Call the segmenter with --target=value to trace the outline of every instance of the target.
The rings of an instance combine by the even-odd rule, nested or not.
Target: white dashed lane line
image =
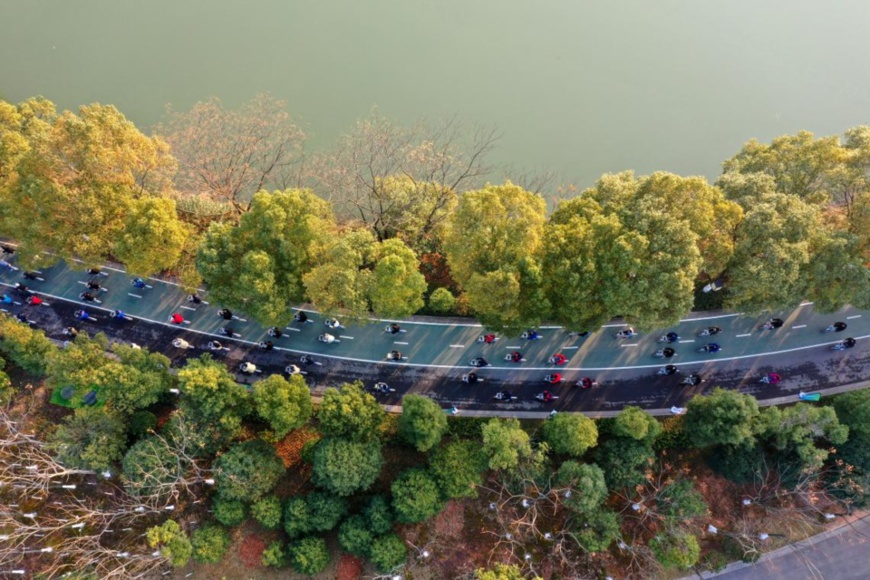
[[[849,316],[845,318],[847,319],[852,319],[859,318],[863,315],[852,315],[854,316]]]
[[[804,328],[808,325],[803,324],[805,325],[796,325],[792,326],[792,329],[797,329]]]
[[[739,334],[735,336],[737,337],[746,337],[751,336],[751,333],[746,333],[744,334]]]

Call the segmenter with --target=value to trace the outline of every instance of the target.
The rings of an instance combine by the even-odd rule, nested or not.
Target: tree
[[[570,509],[581,513],[594,511],[604,502],[608,494],[604,473],[601,468],[594,464],[582,464],[570,460],[563,463],[558,470],[556,480],[560,486],[570,487],[572,491],[571,495],[565,499],[565,504]]]
[[[316,251],[316,265],[303,278],[308,296],[315,306],[328,315],[338,315],[364,321],[371,311],[377,316],[388,318],[400,318],[409,316],[423,306],[423,294],[427,288],[424,276],[419,272],[419,264],[414,252],[397,238],[378,242],[370,231],[362,229],[349,229],[323,241]]]
[[[429,308],[438,313],[443,314],[450,312],[453,308],[456,301],[455,297],[449,289],[442,287],[438,287],[430,294],[428,302]]]
[[[310,528],[310,515],[307,502],[304,497],[298,496],[293,496],[288,499],[284,507],[284,530],[291,539],[305,534]]]
[[[684,429],[689,435],[696,446],[703,447],[720,444],[736,446],[753,443],[756,432],[756,421],[759,416],[759,406],[754,397],[716,387],[710,395],[696,395],[687,403],[687,412],[684,418]]]
[[[420,452],[428,451],[437,445],[447,429],[447,420],[445,414],[438,404],[431,399],[420,395],[409,394],[402,398],[402,413],[399,418],[399,433]]]
[[[530,325],[545,315],[548,309],[541,299],[534,304],[531,299],[539,299],[537,255],[541,246],[546,210],[546,205],[542,197],[507,182],[501,186],[489,185],[482,189],[465,193],[451,218],[444,236],[444,247],[453,277],[463,288],[469,304],[485,326],[515,328]]]
[[[483,448],[488,458],[490,469],[511,469],[517,466],[521,458],[530,456],[532,452],[529,435],[522,429],[518,420],[514,419],[503,419],[493,418],[484,425],[482,430]]]
[[[344,219],[361,221],[381,241],[398,235],[419,252],[432,250],[438,243],[439,234],[456,203],[456,193],[490,172],[486,159],[499,137],[495,131],[477,127],[465,128],[454,119],[447,119],[435,125],[421,120],[410,127],[402,127],[373,111],[368,118],[359,120],[349,134],[342,137],[334,149],[313,159],[310,165],[316,189],[336,205],[338,214]]]
[[[56,455],[59,461],[67,466],[96,471],[108,470],[123,457],[126,446],[126,426],[121,415],[104,409],[91,407],[83,407],[75,410],[74,414],[66,419],[49,438],[48,446]]]
[[[834,409],[830,407],[817,407],[804,403],[799,403],[793,406],[783,408],[775,407],[766,407],[761,415],[761,436],[780,452],[793,453],[804,470],[819,470],[830,453],[830,448],[820,448],[818,444],[824,442],[838,445],[847,441],[849,429],[846,425],[840,424]]]
[[[180,407],[187,417],[202,428],[203,452],[213,452],[225,445],[240,432],[242,418],[249,413],[249,396],[244,386],[238,384],[228,371],[225,365],[216,361],[210,355],[206,354],[196,359],[189,359],[184,367],[177,374],[181,392]]]
[[[102,385],[105,376],[104,369],[113,362],[104,354],[108,347],[108,340],[104,334],[100,333],[91,339],[82,333],[64,349],[53,349],[49,356],[47,370],[49,382],[53,389],[73,388],[73,396],[69,398],[75,404],[81,404],[83,398],[86,393]],[[105,402],[105,394],[97,388],[101,402]],[[110,368],[108,376],[113,376],[114,372]]]
[[[213,299],[228,308],[242,310],[263,324],[272,325],[288,320],[292,314],[292,304],[302,301],[305,295],[303,276],[313,265],[312,244],[320,238],[329,234],[333,228],[333,218],[328,204],[308,190],[285,190],[272,193],[260,192],[253,196],[250,208],[235,226],[229,223],[215,223],[210,226],[199,248],[196,260],[198,271],[208,286]]]
[[[192,229],[180,220],[174,199],[157,197],[133,199],[112,253],[126,265],[127,272],[131,275],[146,276],[172,268],[180,262],[187,240],[193,233]]]
[[[2,370],[0,372],[0,406],[7,405],[11,400],[14,393],[11,384],[11,380],[6,372]],[[0,368],[1,369],[5,368],[7,362],[0,357]]]
[[[218,493],[222,498],[229,500],[255,501],[270,492],[285,471],[284,465],[271,446],[260,440],[251,440],[233,446],[215,461],[215,476]]]
[[[612,437],[604,440],[598,445],[593,454],[596,462],[603,470],[608,489],[613,490],[618,490],[633,486],[643,481],[650,462],[654,456],[652,447],[646,442],[623,437]]]
[[[288,563],[288,555],[286,549],[286,547],[282,541],[278,540],[270,543],[263,552],[261,558],[261,563],[263,566],[280,568],[286,566]]]
[[[375,534],[385,534],[389,532],[393,529],[394,516],[389,502],[386,497],[380,495],[372,497],[365,508],[363,513],[366,519],[368,528]]]
[[[149,546],[153,548],[160,548],[161,555],[171,562],[174,567],[182,567],[186,565],[192,554],[193,550],[190,540],[177,523],[173,520],[166,520],[163,524],[149,528],[146,533]]]
[[[140,409],[146,408],[156,403],[160,397],[174,387],[176,382],[175,378],[170,372],[170,361],[166,356],[143,349],[117,343],[112,345],[111,350],[119,360],[115,362],[110,360],[99,368],[95,384],[99,386],[101,394],[105,397],[108,406],[122,413],[132,413]]]
[[[247,507],[245,503],[239,500],[227,500],[217,496],[213,499],[212,508],[213,514],[215,518],[220,524],[230,527],[234,527],[245,521],[247,517]]]
[[[360,443],[342,439],[328,438],[320,441],[314,452],[312,482],[316,485],[342,496],[346,496],[367,489],[373,484],[379,473],[383,462],[380,446],[377,442]]]
[[[309,522],[308,531],[321,532],[329,531],[335,528],[348,511],[348,502],[342,497],[333,495],[322,492],[311,492],[305,498],[309,516]]]
[[[626,406],[622,410],[616,417],[614,421],[613,432],[618,436],[654,442],[662,430],[662,426],[654,417],[638,407],[630,406]]]
[[[846,232],[833,232],[820,241],[805,269],[805,276],[807,287],[806,299],[814,302],[814,308],[820,312],[834,312],[849,303],[863,309],[870,304],[870,270],[865,265],[866,260],[863,255],[859,236]]]
[[[47,363],[50,354],[57,350],[43,332],[36,330],[12,317],[0,316],[0,352],[16,365],[29,373],[39,376],[44,376],[47,371]]]
[[[406,523],[417,523],[428,519],[438,514],[443,507],[443,501],[438,488],[428,471],[420,468],[411,468],[403,472],[393,483],[391,488],[393,497],[392,505],[399,522]]]
[[[386,414],[374,397],[366,392],[361,381],[342,385],[339,389],[329,388],[325,390],[318,413],[319,428],[326,437],[342,437],[359,441],[369,441],[378,437]]]
[[[180,165],[175,186],[188,196],[204,195],[211,200],[230,203],[237,213],[246,212],[252,195],[265,188],[284,188],[299,182],[298,167],[301,163],[305,134],[292,120],[286,109],[286,103],[265,94],[259,94],[236,110],[227,110],[218,98],[196,103],[188,112],[167,111],[167,121],[155,129],[172,147]]]
[[[748,174],[755,173],[763,173],[769,175],[775,180],[777,191],[800,198],[812,204],[826,204],[831,196],[829,189],[833,172],[846,158],[845,152],[840,148],[839,141],[836,136],[815,139],[812,133],[804,130],[795,135],[786,135],[772,140],[770,144],[763,144],[754,139],[746,143],[738,154],[723,163],[723,172]]]
[[[397,567],[403,563],[407,556],[407,548],[401,538],[395,534],[390,533],[374,539],[369,554],[369,559],[378,571],[385,573]]]
[[[191,535],[191,543],[193,550],[193,557],[197,562],[207,564],[217,564],[222,560],[232,542],[229,534],[225,528],[217,525],[208,525],[197,529]]]
[[[696,536],[680,530],[671,530],[657,534],[650,542],[649,545],[657,561],[667,568],[678,568],[683,569],[688,568],[696,564],[700,555],[700,548]]]
[[[597,552],[606,550],[620,534],[620,520],[618,514],[609,510],[601,509],[583,514],[582,519],[575,521],[572,527],[576,535],[578,544],[585,550],[589,552]]]
[[[329,553],[324,538],[307,537],[300,540],[292,544],[290,548],[290,560],[294,569],[301,574],[312,575],[319,573],[329,564]]]
[[[274,495],[268,495],[258,500],[251,505],[250,512],[252,517],[262,526],[270,530],[277,529],[281,526],[282,508],[280,499]]]
[[[294,429],[298,428],[307,423],[313,413],[313,406],[309,389],[301,375],[292,375],[289,380],[279,375],[273,375],[265,379],[257,382],[253,386],[253,401],[258,414],[269,422],[270,426],[275,432],[276,437],[281,438]]]
[[[554,452],[579,457],[596,444],[598,435],[598,431],[594,421],[582,414],[568,413],[558,413],[545,422],[542,429],[543,438],[547,441]]]
[[[371,549],[374,536],[368,528],[367,523],[364,517],[360,515],[353,515],[342,523],[339,529],[338,536],[338,541],[342,548],[349,553],[358,557],[367,558]]]
[[[668,518],[677,519],[688,519],[703,516],[708,512],[708,506],[701,493],[697,490],[692,482],[686,479],[681,479],[665,486],[658,495],[655,508]]]
[[[58,259],[80,258],[86,263],[101,263],[109,258],[137,199],[169,192],[171,174],[175,171],[175,162],[169,152],[169,146],[159,138],[145,136],[114,107],[94,104],[81,107],[78,115],[68,111],[58,114],[52,110],[41,115],[38,132],[30,134],[30,148],[18,162],[18,177],[3,203],[5,220],[4,232],[20,242],[22,263],[27,267],[36,266],[35,255],[41,255],[39,264],[43,267]],[[30,219],[19,219],[26,214]]]
[[[483,568],[477,569],[474,574],[474,580],[524,580],[526,577],[519,565],[511,564],[496,563],[490,571]],[[537,576],[534,580],[538,580]]]
[[[478,442],[469,440],[453,440],[435,450],[430,459],[430,470],[443,495],[451,499],[477,496],[477,488],[482,482],[482,474],[487,465],[487,460]]]

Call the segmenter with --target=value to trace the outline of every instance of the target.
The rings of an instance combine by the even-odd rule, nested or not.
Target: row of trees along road
[[[79,258],[89,265],[116,258],[137,276],[171,270],[191,286],[204,280],[217,301],[270,325],[287,319],[292,305],[307,300],[326,313],[352,318],[406,316],[424,308],[474,314],[490,327],[516,330],[548,319],[577,330],[589,329],[619,314],[642,329],[670,325],[693,306],[695,288],[713,279],[726,279],[725,307],[746,311],[786,308],[811,299],[820,310],[833,310],[846,303],[870,307],[870,126],[851,129],[841,138],[800,133],[763,144],[752,140],[723,165],[724,172],[713,185],[702,178],[660,173],[638,177],[629,172],[607,175],[577,196],[554,203],[551,214],[540,191],[551,188],[553,180],[515,173],[516,183],[483,184],[498,173],[486,160],[499,138],[495,132],[448,122],[400,127],[374,112],[327,152],[305,155],[304,133],[276,100],[260,95],[237,110],[227,110],[215,99],[169,114],[151,137],[144,135],[114,107],[96,104],[60,113],[45,99],[33,98],[16,105],[0,102],[0,228],[20,243],[24,266],[44,265],[60,258]]]

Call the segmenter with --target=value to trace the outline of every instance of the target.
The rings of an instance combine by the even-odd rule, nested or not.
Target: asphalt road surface
[[[0,280],[10,297],[23,304],[3,306],[13,314],[23,312],[52,337],[62,339],[62,329],[70,325],[90,333],[105,332],[109,337],[165,353],[179,366],[187,356],[199,356],[209,340],[218,339],[232,348],[219,354],[235,372],[243,361],[252,362],[266,373],[280,372],[307,353],[321,364],[300,365],[314,390],[359,378],[368,386],[385,380],[397,392],[380,396],[384,404],[397,404],[407,391],[430,395],[445,407],[457,406],[461,412],[499,410],[506,415],[537,416],[555,409],[598,413],[615,412],[630,404],[653,410],[682,406],[692,396],[718,386],[735,388],[761,399],[795,398],[799,392],[815,392],[870,380],[870,313],[848,308],[833,314],[819,314],[809,302],[790,312],[774,313],[786,323],[777,330],[759,330],[766,319],[730,313],[709,313],[688,317],[673,327],[621,341],[614,336],[625,324],[607,324],[584,338],[558,327],[540,327],[538,341],[500,335],[492,345],[478,341],[485,331],[472,320],[450,320],[416,317],[398,322],[404,332],[392,335],[384,331],[390,320],[332,330],[326,327],[323,318],[309,310],[309,323],[287,322],[271,353],[258,348],[258,342],[269,340],[266,329],[235,311],[240,320],[226,321],[217,315],[218,303],[193,305],[178,284],[157,279],[146,279],[149,288],[136,289],[123,269],[105,267],[101,276],[89,276],[78,263],[74,269],[63,263],[41,270],[42,281],[24,280],[21,271],[2,270]],[[656,339],[670,330],[680,334],[680,340],[672,345],[678,355],[666,361],[651,356],[664,345]],[[472,370],[471,359],[483,356],[491,365],[475,371],[484,382],[465,384],[460,377]],[[12,287],[21,282],[46,301],[42,306],[29,306]],[[93,278],[107,290],[95,292],[100,304],[83,302],[79,297]],[[833,353],[829,345],[847,336],[859,339],[856,348]],[[688,373],[699,373],[705,381],[694,388],[679,384]],[[761,384],[758,378],[773,370],[784,377],[778,385]],[[81,307],[97,318],[96,322],[77,322],[72,314]],[[849,327],[841,333],[820,332],[835,321],[845,321]],[[681,370],[674,376],[659,376],[655,372],[668,362]],[[559,398],[545,405],[534,397],[546,388]],[[517,399],[506,404],[492,398],[500,390],[509,390]],[[599,385],[587,390],[575,386],[580,377],[592,377]],[[717,354],[700,353],[696,350],[712,341],[723,347]],[[544,378],[555,371],[565,378],[560,385],[547,386]],[[121,309],[135,320],[127,322],[110,318],[110,311]],[[723,328],[714,338],[697,335],[711,324]],[[180,336],[196,349],[175,349],[171,342]],[[399,350],[407,359],[400,362],[386,360],[388,351]],[[524,361],[516,364],[503,359],[514,350],[522,353]],[[560,352],[567,362],[556,368],[547,359]],[[328,332],[337,339],[331,345],[318,341],[318,335]],[[228,339],[218,331],[230,325],[239,338]],[[186,323],[177,325],[168,321],[173,314],[182,314]],[[209,293],[199,292],[207,302]],[[5,257],[15,266],[15,257]]]

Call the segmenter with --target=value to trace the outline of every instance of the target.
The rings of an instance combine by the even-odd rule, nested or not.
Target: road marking
[[[408,342],[394,341],[394,344],[401,345],[408,345]]]
[[[181,304],[180,308],[194,311],[197,309],[195,308],[186,306],[182,305]]]
[[[79,284],[84,285],[86,286],[87,284],[86,282],[82,281],[78,281]]]
[[[815,303],[811,302],[804,302],[798,305],[801,307],[804,306],[812,305]]]
[[[355,338],[351,336],[340,335],[340,338],[353,340]],[[406,343],[400,343],[403,344],[408,344]]]
[[[751,336],[751,333],[746,333],[744,334],[739,334],[735,336],[737,337],[746,337]]]
[[[792,326],[792,329],[797,329],[804,328],[808,325],[805,324],[803,325],[796,325]]]
[[[845,318],[847,319],[853,319],[862,317],[862,315],[852,315],[854,316],[849,316]]]
[[[463,348],[466,346],[464,345],[456,344],[452,344],[448,346],[451,348]]]
[[[579,349],[579,346],[564,346],[563,349],[564,350]]]
[[[128,293],[128,296],[141,299],[142,297],[143,296],[131,293]]]
[[[679,340],[679,343],[692,343],[696,341],[693,339],[687,339],[685,340]]]
[[[293,327],[287,326],[289,327],[285,327],[285,329],[298,332],[301,332],[301,330]]]
[[[637,347],[638,345],[639,344],[634,344],[628,343],[630,344],[621,344],[620,346],[624,348],[627,347]]]
[[[506,349],[518,349],[523,348],[520,346],[507,346]]]

